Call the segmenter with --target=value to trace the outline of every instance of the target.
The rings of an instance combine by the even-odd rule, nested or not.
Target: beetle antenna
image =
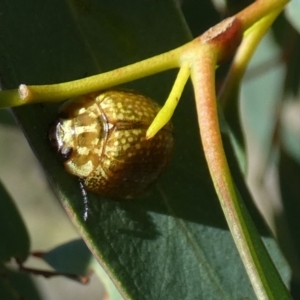
[[[83,217],[84,221],[87,221],[89,213],[89,201],[86,189],[85,188],[83,181],[83,179],[79,178],[79,184],[80,188],[83,198],[84,209],[83,212]]]

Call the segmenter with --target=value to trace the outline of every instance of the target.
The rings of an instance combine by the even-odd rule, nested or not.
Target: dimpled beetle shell
[[[151,139],[146,141],[145,135],[148,128],[160,108],[152,99],[132,91],[123,91],[109,90],[102,92],[88,94],[68,101],[61,107],[59,115],[54,125],[50,128],[49,135],[50,141],[64,161],[64,166],[69,173],[82,179],[85,188],[92,192],[114,198],[132,198],[142,193],[163,171],[171,159],[173,144],[172,125],[168,124]]]

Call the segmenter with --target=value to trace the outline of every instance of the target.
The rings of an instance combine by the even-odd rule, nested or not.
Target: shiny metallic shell
[[[59,117],[49,132],[51,142],[64,160],[64,166],[69,173],[81,178],[86,189],[92,192],[115,198],[130,198],[141,194],[163,171],[171,159],[173,147],[172,125],[168,124],[152,139],[146,140],[145,135],[148,128],[160,108],[152,99],[132,91],[114,90],[105,91],[82,96],[67,102],[61,107]]]

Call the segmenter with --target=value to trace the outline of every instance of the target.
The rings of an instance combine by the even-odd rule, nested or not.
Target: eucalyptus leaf
[[[19,212],[10,196],[0,181],[0,210],[1,214],[0,219],[0,239],[1,243],[0,252],[0,257],[1,263],[5,262],[13,257],[18,259],[20,261],[24,261],[27,257],[29,253],[29,249],[30,245],[29,236],[27,230]]]
[[[11,300],[24,299],[37,300],[41,300],[42,298],[37,289],[32,278],[28,274],[8,269],[1,271],[1,278],[0,283],[0,299]]]

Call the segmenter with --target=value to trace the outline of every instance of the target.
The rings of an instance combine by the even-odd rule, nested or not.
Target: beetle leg
[[[84,221],[87,221],[89,212],[89,201],[88,197],[87,192],[84,185],[83,180],[82,178],[79,178],[79,184],[80,188],[83,198],[84,209],[83,210],[83,217]]]

